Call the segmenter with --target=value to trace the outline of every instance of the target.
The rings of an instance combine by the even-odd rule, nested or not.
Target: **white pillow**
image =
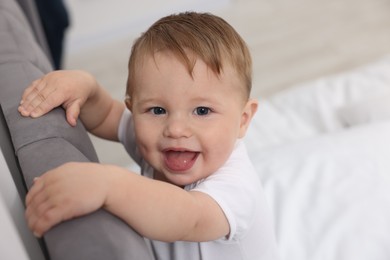
[[[390,120],[390,92],[383,95],[370,98],[340,108],[338,112],[341,120],[347,127],[371,123],[379,121]]]
[[[261,179],[275,219],[276,234],[282,260],[321,260],[325,259],[342,260],[365,260],[369,259],[384,260],[390,259],[390,239],[389,235],[390,223],[390,122],[383,122],[349,128],[338,132],[322,135],[297,142],[265,148],[261,147],[254,148],[250,156]]]
[[[375,62],[353,70],[338,74],[321,78],[313,81],[300,84],[275,94],[275,95],[259,100],[259,107],[250,127],[246,138],[250,151],[253,145],[258,146],[266,147],[294,142],[308,138],[332,132],[336,132],[346,127],[345,120],[353,122],[351,112],[345,112],[349,119],[343,119],[340,115],[339,109],[350,104],[358,102],[370,96],[381,96],[386,93],[390,93],[390,56],[387,56]]]

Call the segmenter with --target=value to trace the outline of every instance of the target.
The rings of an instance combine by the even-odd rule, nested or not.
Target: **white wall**
[[[64,0],[67,6],[71,17],[71,21],[72,25],[67,35],[67,49],[69,53],[94,46],[103,44],[122,37],[135,34],[136,36],[147,29],[154,21],[163,16],[174,12],[185,11],[211,11],[217,8],[221,8],[229,3],[229,0],[166,0],[162,1],[148,0],[137,1],[127,0]]]

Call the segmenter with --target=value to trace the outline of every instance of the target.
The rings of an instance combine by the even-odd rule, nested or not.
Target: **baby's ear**
[[[126,106],[130,111],[132,110],[132,106],[131,97],[128,95],[127,94],[124,101]]]
[[[258,101],[254,99],[249,99],[246,104],[243,110],[241,117],[240,129],[239,134],[239,138],[240,138],[244,137],[251,121],[251,120],[256,112],[258,107]]]

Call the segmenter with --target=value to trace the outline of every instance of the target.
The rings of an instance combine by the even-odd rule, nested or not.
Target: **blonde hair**
[[[249,98],[252,82],[252,62],[249,50],[245,42],[235,30],[223,19],[214,15],[207,13],[185,12],[171,15],[162,18],[156,22],[134,42],[129,61],[129,71],[126,94],[131,95],[135,82],[134,78],[137,66],[142,66],[142,60],[148,55],[152,55],[159,51],[171,51],[177,58],[183,62],[191,75],[197,58],[201,58],[216,75],[220,75],[224,65],[227,61],[236,70],[239,77],[244,83],[245,87],[244,91],[246,98]],[[189,56],[189,52],[196,55]]]

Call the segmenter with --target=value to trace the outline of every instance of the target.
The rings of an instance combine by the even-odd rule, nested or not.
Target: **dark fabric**
[[[35,0],[36,4],[47,41],[53,61],[55,69],[60,69],[62,66],[62,59],[64,46],[64,42],[66,30],[70,24],[70,20],[69,15],[67,9],[62,0]]]

